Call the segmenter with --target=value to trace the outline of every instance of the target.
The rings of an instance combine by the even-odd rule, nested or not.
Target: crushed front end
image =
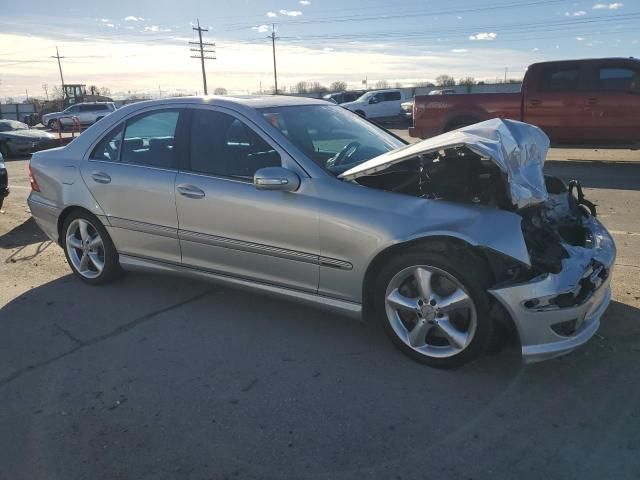
[[[601,317],[610,302],[611,292],[610,284],[616,253],[615,243],[607,230],[595,217],[595,207],[583,197],[579,184],[572,182],[578,194],[554,177],[547,177],[548,200],[544,203],[521,210],[523,235],[531,258],[531,268],[528,280],[494,288],[490,292],[509,312],[519,334],[523,357],[526,362],[534,362],[566,354],[588,341],[598,329]]]

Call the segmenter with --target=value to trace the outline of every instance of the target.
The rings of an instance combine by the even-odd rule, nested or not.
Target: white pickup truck
[[[385,89],[366,92],[354,101],[341,104],[341,106],[361,115],[363,117],[380,119],[383,118],[396,119],[401,116],[401,104],[411,98],[405,95],[402,89]]]

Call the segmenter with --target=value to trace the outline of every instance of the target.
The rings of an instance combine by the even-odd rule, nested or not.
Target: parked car
[[[640,60],[631,58],[607,58],[601,59],[559,61],[532,64],[526,72],[520,93],[460,94],[443,97],[416,96],[413,125],[409,132],[412,137],[426,138],[467,125],[491,118],[504,118],[521,120],[539,126],[555,144],[639,144],[640,138]]]
[[[542,175],[549,140],[539,128],[513,121],[492,120],[411,145],[353,113],[324,101],[293,97],[271,96],[243,98],[179,98],[133,104],[119,110],[63,148],[36,153],[30,163],[32,191],[27,202],[37,223],[50,238],[60,244],[75,275],[88,284],[102,284],[115,279],[123,269],[178,274],[275,295],[352,316],[378,320],[396,345],[409,356],[434,367],[454,367],[479,357],[502,329],[513,329],[527,362],[567,354],[594,335],[611,296],[609,283],[615,256],[614,240],[595,217],[595,208],[584,199],[579,183],[566,186],[559,179]]]
[[[365,92],[361,90],[357,90],[355,91],[349,91],[337,92],[325,95],[323,97],[324,100],[327,100],[337,104],[341,104],[355,101]]]
[[[413,117],[413,110],[414,102],[412,99],[411,101],[403,102],[401,105],[401,117],[408,121],[411,121]]]
[[[46,132],[36,129],[32,129],[24,123],[13,120],[0,120],[0,152],[6,159],[13,155],[23,155],[32,153],[39,150],[50,148],[57,146],[56,141],[56,137]]]
[[[402,89],[388,89],[386,90],[378,90],[366,92],[356,100],[352,102],[343,103],[341,106],[358,114],[364,117],[378,119],[398,119],[401,115],[401,104],[408,99]]]
[[[53,130],[57,128],[57,120],[59,119],[63,127],[70,127],[73,123],[72,117],[77,117],[81,126],[87,126],[93,124],[116,110],[116,105],[112,102],[93,102],[91,103],[79,103],[71,106],[61,112],[55,112],[46,114],[42,116],[42,124]]]
[[[440,89],[436,90],[433,90],[429,91],[427,95],[441,95],[456,94],[456,90],[454,89]]]
[[[8,175],[6,167],[2,153],[0,153],[0,210],[2,210],[4,199],[8,196],[10,192],[8,184]]]

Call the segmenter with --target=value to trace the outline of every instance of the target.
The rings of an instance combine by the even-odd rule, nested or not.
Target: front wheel
[[[121,272],[116,249],[106,230],[99,220],[92,215],[84,212],[77,212],[70,215],[65,221],[63,227],[64,238],[62,242],[67,260],[73,271],[80,279],[89,284],[105,284],[115,279]]]
[[[486,351],[493,333],[493,325],[490,316],[490,304],[486,291],[489,283],[484,266],[473,256],[463,250],[441,252],[417,251],[395,257],[380,271],[375,292],[375,311],[386,332],[397,347],[411,358],[433,367],[442,368],[453,368],[474,360]]]
[[[50,120],[47,125],[50,130],[56,130],[57,128],[57,121],[55,120]]]

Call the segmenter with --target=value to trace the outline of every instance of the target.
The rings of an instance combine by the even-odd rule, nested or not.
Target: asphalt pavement
[[[61,249],[47,240],[30,217],[25,201],[29,191],[26,160],[8,160],[12,192],[0,217],[0,479],[363,479],[640,479],[640,384],[637,371],[640,358],[640,164],[639,152],[553,149],[546,170],[584,183],[588,198],[598,203],[599,216],[614,234],[619,251],[613,283],[614,299],[597,334],[586,346],[568,356],[538,364],[524,366],[513,347],[455,371],[437,371],[411,361],[394,348],[374,326],[272,298],[179,278],[131,273],[118,283],[103,287],[89,287],[72,277]]]

